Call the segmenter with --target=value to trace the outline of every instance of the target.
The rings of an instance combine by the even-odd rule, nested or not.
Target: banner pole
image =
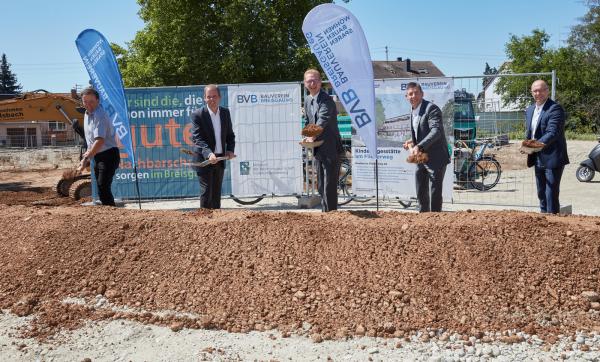
[[[376,159],[375,162],[375,172],[376,190],[376,210],[379,211],[379,198],[378,177],[378,159]]]
[[[138,177],[135,177],[136,193],[137,193],[138,205],[138,206],[141,211],[141,200],[139,188],[139,184]],[[134,165],[134,174],[136,175],[138,174],[137,169],[137,165]]]

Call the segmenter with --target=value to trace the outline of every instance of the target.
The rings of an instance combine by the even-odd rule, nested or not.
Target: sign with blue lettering
[[[221,106],[229,108],[236,137],[236,157],[231,161],[227,161],[222,190],[222,196],[234,195],[238,197],[262,195],[279,195],[300,194],[302,190],[302,161],[301,148],[297,143],[300,138],[301,119],[300,110],[301,91],[298,83],[278,83],[272,84],[232,85],[220,86]],[[136,150],[136,172],[122,145],[121,164],[114,177],[113,190],[115,197],[126,199],[136,199],[135,180],[139,183],[141,199],[199,197],[199,184],[196,172],[187,164],[192,161],[192,156],[183,152],[193,150],[191,115],[195,110],[204,106],[204,86],[187,86],[183,87],[138,88],[125,89],[125,93],[129,114],[132,143]]]
[[[203,93],[205,88],[201,86],[183,87],[139,88],[126,89],[125,93],[130,115],[133,144],[137,152],[137,173],[134,172],[133,165],[129,160],[123,159],[115,175],[113,186],[116,195],[126,199],[133,198],[135,194],[134,179],[138,180],[141,198],[164,198],[195,197],[199,196],[199,185],[196,173],[187,163],[193,160],[191,156],[182,152],[182,150],[191,150],[193,144],[191,136],[191,115],[195,110],[204,106]],[[221,194],[226,195],[231,194],[230,166],[228,161]],[[227,87],[220,87],[222,106],[228,106]]]
[[[86,29],[79,34],[76,40],[76,45],[93,84],[100,96],[100,104],[110,118],[113,125],[114,130],[120,141],[124,146],[131,161],[135,163],[135,155],[131,136],[129,132],[129,123],[122,79],[117,62],[109,43],[103,35],[94,29]]]
[[[353,125],[373,158],[377,158],[377,131],[375,113],[375,96],[372,64],[368,45],[362,29],[357,19],[345,8],[332,4],[322,4],[312,9],[305,17],[302,28],[311,50],[318,60],[352,120]]]

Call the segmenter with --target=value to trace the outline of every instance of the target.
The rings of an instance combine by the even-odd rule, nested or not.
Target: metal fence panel
[[[452,202],[465,204],[536,207],[538,203],[534,172],[526,166],[526,155],[519,153],[520,142],[525,137],[525,107],[535,102],[531,97],[512,99],[503,98],[497,88],[498,81],[504,77],[524,77],[529,85],[536,79],[545,79],[552,85],[553,73],[541,73],[539,74],[499,74],[492,77],[474,76],[454,77],[457,93],[460,93],[469,100],[474,126],[474,132],[462,141],[457,138],[454,151],[455,171],[455,188]],[[499,168],[499,176],[496,171],[496,161]],[[529,95],[529,87],[523,93]],[[482,160],[475,160],[480,156]]]

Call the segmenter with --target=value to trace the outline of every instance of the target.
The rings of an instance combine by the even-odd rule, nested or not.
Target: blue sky
[[[390,0],[352,0],[348,4],[338,1],[339,5],[348,8],[360,21],[368,41],[373,60],[386,60],[385,45],[389,50],[388,56],[390,60],[400,57],[416,60],[432,60],[447,76],[477,75],[482,73],[486,62],[497,67],[505,60],[504,46],[512,33],[519,36],[530,34],[534,28],[544,29],[551,37],[550,46],[557,47],[564,44],[572,26],[578,23],[578,18],[584,15],[587,9],[581,0],[438,0],[420,1]],[[44,89],[54,92],[67,92],[75,85],[86,85],[88,78],[74,43],[78,33],[87,28],[94,28],[104,34],[108,40],[124,46],[145,25],[137,15],[139,8],[135,0],[76,1],[72,0],[47,1],[35,0],[2,0],[2,30],[0,34],[0,53],[5,53],[24,90]]]

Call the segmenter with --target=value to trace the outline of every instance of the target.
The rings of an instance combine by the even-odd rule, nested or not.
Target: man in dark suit
[[[192,138],[194,145],[194,162],[201,162],[208,160],[210,164],[204,167],[194,167],[198,175],[200,186],[200,207],[208,209],[219,209],[221,200],[221,189],[225,166],[225,160],[217,161],[217,157],[226,157],[231,160],[234,156],[235,140],[229,109],[219,106],[221,96],[217,85],[211,84],[204,87],[204,99],[206,106],[192,113]]]
[[[322,134],[314,138],[310,137],[305,138],[305,142],[323,141],[322,145],[314,148],[314,154],[317,171],[318,191],[322,199],[322,212],[337,210],[337,189],[339,177],[340,165],[340,154],[343,152],[340,133],[337,122],[337,111],[335,103],[332,98],[321,88],[322,84],[320,73],[314,69],[308,69],[304,75],[304,84],[309,93],[305,98],[304,106],[306,117],[306,125],[311,124],[315,124],[323,128]]]
[[[422,152],[428,153],[428,161],[423,164],[417,164],[416,179],[416,187],[417,197],[420,207],[420,212],[440,212],[442,208],[442,195],[443,181],[447,165],[450,161],[450,156],[443,126],[442,113],[439,107],[423,98],[423,92],[420,84],[413,82],[407,83],[406,97],[411,105],[411,139],[404,143],[404,148],[409,149],[411,155],[416,156]]]
[[[560,213],[559,195],[560,183],[565,164],[569,164],[564,130],[565,126],[565,112],[561,106],[549,98],[549,86],[544,80],[537,80],[532,83],[531,92],[536,104],[526,109],[526,138],[537,140],[545,145],[541,151],[528,155],[527,162],[528,168],[534,165],[538,197],[540,201],[540,208],[542,213]]]

